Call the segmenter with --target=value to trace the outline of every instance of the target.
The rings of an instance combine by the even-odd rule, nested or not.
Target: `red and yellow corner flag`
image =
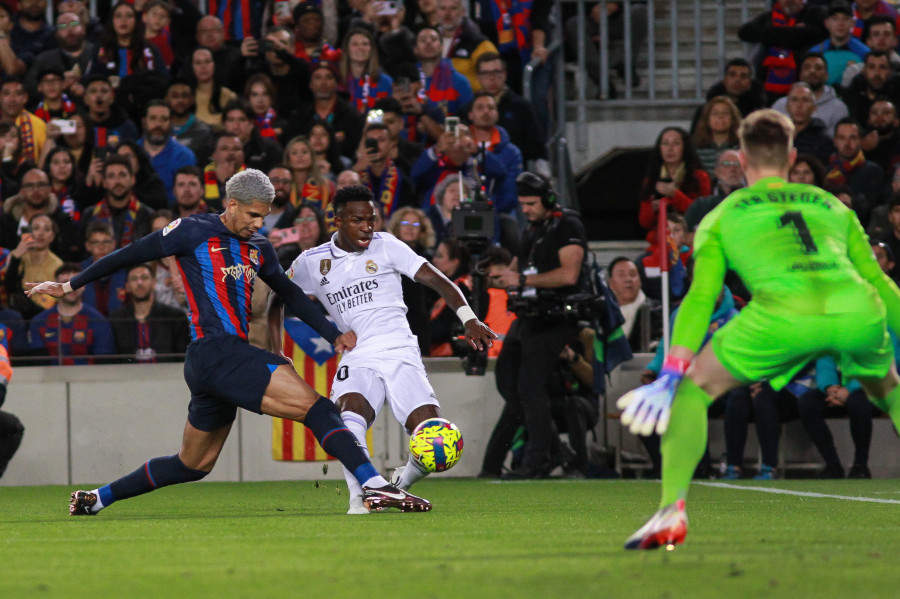
[[[337,370],[340,356],[335,353],[332,345],[307,325],[299,320],[287,317],[284,322],[283,345],[285,355],[293,361],[294,367],[300,376],[322,396],[329,397],[334,376]],[[316,440],[312,432],[301,424],[293,421],[273,417],[272,455],[274,460],[283,461],[322,461],[335,459],[324,451]],[[371,430],[367,432],[367,443],[371,456],[372,440]]]

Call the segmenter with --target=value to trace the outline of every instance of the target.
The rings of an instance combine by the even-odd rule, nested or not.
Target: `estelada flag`
[[[298,319],[286,318],[284,322],[283,345],[285,355],[293,361],[294,367],[300,376],[321,395],[325,397],[330,396],[332,382],[337,371],[340,357],[334,350],[331,344],[310,327]],[[273,417],[272,455],[274,460],[283,461],[322,461],[335,459],[324,451],[316,440],[312,432],[301,424],[293,421]],[[367,442],[371,456],[372,441],[371,430],[367,432]]]

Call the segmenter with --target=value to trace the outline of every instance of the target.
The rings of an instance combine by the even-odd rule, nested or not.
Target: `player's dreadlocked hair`
[[[335,193],[333,200],[333,209],[335,214],[339,215],[347,203],[358,201],[368,202],[373,200],[373,195],[369,188],[363,185],[351,185],[342,188]]]
[[[234,175],[227,181],[225,190],[227,198],[235,200],[243,204],[248,204],[258,201],[270,203],[274,200],[275,190],[269,178],[261,171],[254,169],[247,169]]]
[[[741,148],[749,166],[754,167],[762,167],[783,168],[787,166],[789,152],[792,146],[795,127],[788,117],[772,109],[763,109],[754,112],[747,116],[742,123],[739,134]]]

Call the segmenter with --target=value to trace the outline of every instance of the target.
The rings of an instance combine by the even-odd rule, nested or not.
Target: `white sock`
[[[410,457],[405,468],[403,470],[399,482],[397,486],[401,489],[405,491],[410,489],[412,485],[426,477],[429,473]]]
[[[354,412],[346,411],[341,413],[341,419],[347,427],[354,435],[359,443],[364,453],[369,457],[368,449],[366,439],[367,423],[364,417]],[[351,472],[345,468],[343,469],[350,496],[363,496],[362,486]],[[366,481],[362,484],[376,488],[388,485],[388,481],[380,475],[378,475]]]
[[[89,509],[94,513],[98,512],[105,507],[101,499],[101,496],[99,492],[99,488],[91,491],[96,497],[96,503]]]

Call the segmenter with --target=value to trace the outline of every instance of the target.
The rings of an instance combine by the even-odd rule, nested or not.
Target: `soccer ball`
[[[459,461],[463,450],[463,440],[461,432],[457,426],[445,419],[439,418],[434,418],[423,421],[413,432],[410,439],[410,452],[413,460],[426,470],[430,472],[441,472],[449,469]]]

